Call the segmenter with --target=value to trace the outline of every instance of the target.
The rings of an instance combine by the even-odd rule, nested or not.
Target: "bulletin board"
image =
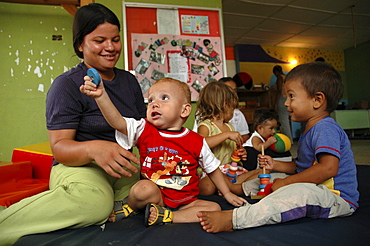
[[[217,80],[224,76],[225,66],[225,55],[222,35],[220,23],[220,11],[217,9],[194,9],[181,7],[154,5],[147,7],[140,5],[140,7],[133,3],[126,3],[124,13],[126,17],[126,26],[124,33],[126,38],[125,61],[126,69],[131,71],[136,77],[141,87],[145,99],[147,99],[148,93],[148,89],[159,79],[165,77],[169,77],[177,79],[187,84],[190,88],[192,101],[196,101],[199,95],[199,91],[208,83],[213,80]]]

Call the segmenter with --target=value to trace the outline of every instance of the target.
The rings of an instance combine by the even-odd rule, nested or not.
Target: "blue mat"
[[[283,245],[313,245],[318,246],[323,245],[366,245],[370,243],[370,166],[357,166],[358,170],[358,174],[360,197],[360,207],[352,216],[348,217],[328,219],[315,219],[305,218],[285,223],[229,232],[224,232],[213,234],[207,233],[203,231],[199,223],[183,224],[174,224],[163,226],[155,226],[147,228],[143,225],[144,216],[140,215],[113,223],[106,223],[104,230],[99,226],[92,226],[80,229],[70,230],[66,229],[48,233],[31,235],[23,237],[14,245],[18,246],[41,245],[75,246],[88,245],[96,246],[107,245],[159,245],[163,246],[184,245],[212,245],[216,246],[235,245],[272,245],[276,246]],[[229,209],[233,208],[221,197],[215,196],[210,196],[206,199],[217,201],[221,205],[223,209]],[[252,202],[257,201],[248,200]]]

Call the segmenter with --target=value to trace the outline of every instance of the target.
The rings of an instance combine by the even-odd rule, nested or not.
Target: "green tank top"
[[[233,140],[227,139],[220,144],[211,149],[216,158],[217,158],[221,161],[220,165],[222,165],[229,164],[231,161],[231,157],[233,153],[233,152],[236,148],[236,144]],[[220,134],[222,132],[211,120],[207,119],[199,124],[199,126],[203,125],[207,127],[209,131],[209,135],[207,136],[212,136]],[[230,131],[235,131],[233,125],[230,123],[224,123],[229,127]]]

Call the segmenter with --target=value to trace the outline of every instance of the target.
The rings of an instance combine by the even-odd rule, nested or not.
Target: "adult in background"
[[[287,96],[284,85],[284,81],[286,76],[283,72],[281,65],[277,65],[273,67],[273,72],[276,77],[277,98],[276,99],[276,110],[278,114],[279,120],[281,127],[281,132],[287,136],[291,141],[291,143],[293,143],[291,126],[289,116],[289,111],[288,113],[287,108],[284,104],[286,100]]]
[[[0,245],[12,245],[23,235],[48,232],[64,228],[78,228],[104,223],[112,211],[115,200],[120,200],[126,197],[133,183],[138,180],[138,170],[129,160],[138,164],[138,160],[135,155],[119,146],[115,139],[115,131],[105,120],[93,98],[79,92],[79,88],[84,82],[84,78],[89,68],[96,68],[103,79],[106,90],[111,99],[122,115],[138,119],[145,117],[146,109],[140,87],[135,77],[126,71],[115,68],[121,52],[122,46],[120,38],[120,24],[118,19],[112,11],[100,4],[90,4],[80,8],[75,14],[73,28],[73,43],[76,55],[83,59],[82,63],[56,78],[48,92],[46,103],[46,118],[51,148],[55,159],[50,178],[50,190],[25,199],[5,209],[0,210]]]

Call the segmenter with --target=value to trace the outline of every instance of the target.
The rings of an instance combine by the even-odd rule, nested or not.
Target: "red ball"
[[[244,72],[238,72],[233,78],[233,79],[236,83],[238,87],[243,86],[248,90],[252,88],[253,84],[253,80],[251,76],[248,73]]]

